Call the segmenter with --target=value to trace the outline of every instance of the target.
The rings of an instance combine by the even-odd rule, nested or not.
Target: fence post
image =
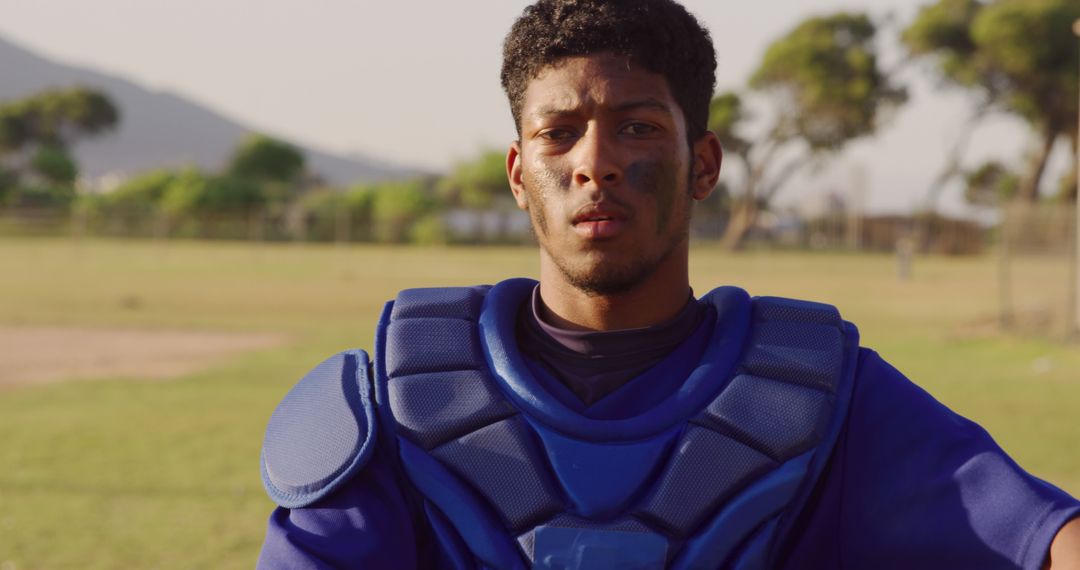
[[[70,218],[71,228],[71,235],[76,248],[79,248],[83,243],[87,230],[87,224],[88,210],[87,206],[83,200],[77,199],[72,206]]]
[[[897,276],[900,281],[906,282],[911,280],[913,272],[913,258],[916,247],[914,232],[911,228],[906,228],[899,231],[903,232],[897,238],[895,244],[895,249],[897,257]]]
[[[340,205],[335,208],[335,241],[340,245],[345,245],[350,239],[350,212],[348,208]]]
[[[1002,200],[1001,209],[1001,220],[999,225],[998,264],[999,320],[1002,328],[1010,328],[1013,323],[1013,316],[1011,300],[1011,282],[1010,263],[1009,236],[1011,225],[1009,221],[1011,213],[1010,203]]]
[[[265,208],[261,207],[251,208],[248,217],[248,240],[254,242],[261,244],[265,238],[265,233],[266,213]]]
[[[1071,246],[1067,249],[1070,256],[1070,268],[1068,286],[1068,306],[1066,328],[1066,337],[1080,339],[1080,192],[1078,192],[1077,211],[1071,213],[1072,220],[1066,218],[1066,227],[1071,229],[1071,235],[1067,234],[1067,238],[1073,238],[1070,240]],[[1080,156],[1077,163],[1080,164]]]
[[[1075,166],[1077,170],[1076,175],[1077,191],[1075,197],[1075,213],[1073,222],[1074,234],[1074,251],[1072,257],[1074,266],[1072,273],[1072,291],[1070,296],[1073,305],[1072,309],[1073,322],[1071,327],[1073,335],[1080,337],[1080,121],[1078,121],[1077,144],[1077,153]],[[1080,39],[1080,18],[1073,23],[1073,32]],[[1080,49],[1080,42],[1077,47]]]
[[[862,230],[864,199],[866,187],[866,171],[860,164],[852,171],[852,183],[847,211],[846,240],[848,249],[859,252],[862,248]]]

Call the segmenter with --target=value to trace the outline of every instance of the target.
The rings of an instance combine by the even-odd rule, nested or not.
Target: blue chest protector
[[[490,287],[405,290],[386,307],[378,329],[373,379],[369,378],[365,353],[345,352],[317,367],[288,395],[272,416],[263,451],[263,478],[270,495],[282,506],[293,508],[310,505],[348,479],[368,459],[377,429],[393,442],[405,473],[422,498],[427,519],[453,567],[506,569],[667,568],[766,568],[805,504],[829,456],[846,415],[853,382],[858,333],[831,306],[776,298],[749,298],[742,290],[728,287],[715,290],[702,299],[715,307],[718,317],[704,354],[680,387],[645,413],[622,420],[583,417],[543,391],[515,345],[515,318],[536,282],[512,279]]]

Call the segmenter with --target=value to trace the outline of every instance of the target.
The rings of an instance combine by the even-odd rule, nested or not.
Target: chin
[[[645,281],[655,272],[656,264],[647,262],[647,260],[636,259],[637,263],[611,259],[610,256],[591,256],[588,261],[570,267],[562,263],[556,262],[567,281],[577,289],[592,295],[615,295],[629,292]]]

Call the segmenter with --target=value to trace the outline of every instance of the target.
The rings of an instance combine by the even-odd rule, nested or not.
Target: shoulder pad
[[[839,312],[835,306],[823,303],[790,298],[767,296],[753,297],[755,317],[760,321],[785,321],[801,323],[827,325],[841,328],[843,324]]]
[[[777,297],[754,297],[752,307],[753,323],[741,365],[744,370],[756,376],[782,380],[835,393],[846,374],[852,369],[857,352],[858,334],[857,329],[842,319],[836,307],[822,303]]]
[[[326,360],[309,372],[288,393],[272,414],[266,432],[261,454],[261,470],[264,487],[273,501],[284,508],[298,508],[307,506],[331,492],[365,465],[375,446],[375,419],[368,372],[368,355],[359,349],[340,353]]]

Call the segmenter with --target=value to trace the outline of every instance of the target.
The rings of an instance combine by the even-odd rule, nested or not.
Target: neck
[[[662,323],[672,319],[683,309],[691,292],[688,276],[687,251],[675,251],[661,263],[653,273],[627,291],[613,294],[601,294],[581,290],[569,283],[557,266],[545,255],[541,254],[540,290],[542,317],[548,323],[561,328],[576,330],[609,331],[645,327]]]

